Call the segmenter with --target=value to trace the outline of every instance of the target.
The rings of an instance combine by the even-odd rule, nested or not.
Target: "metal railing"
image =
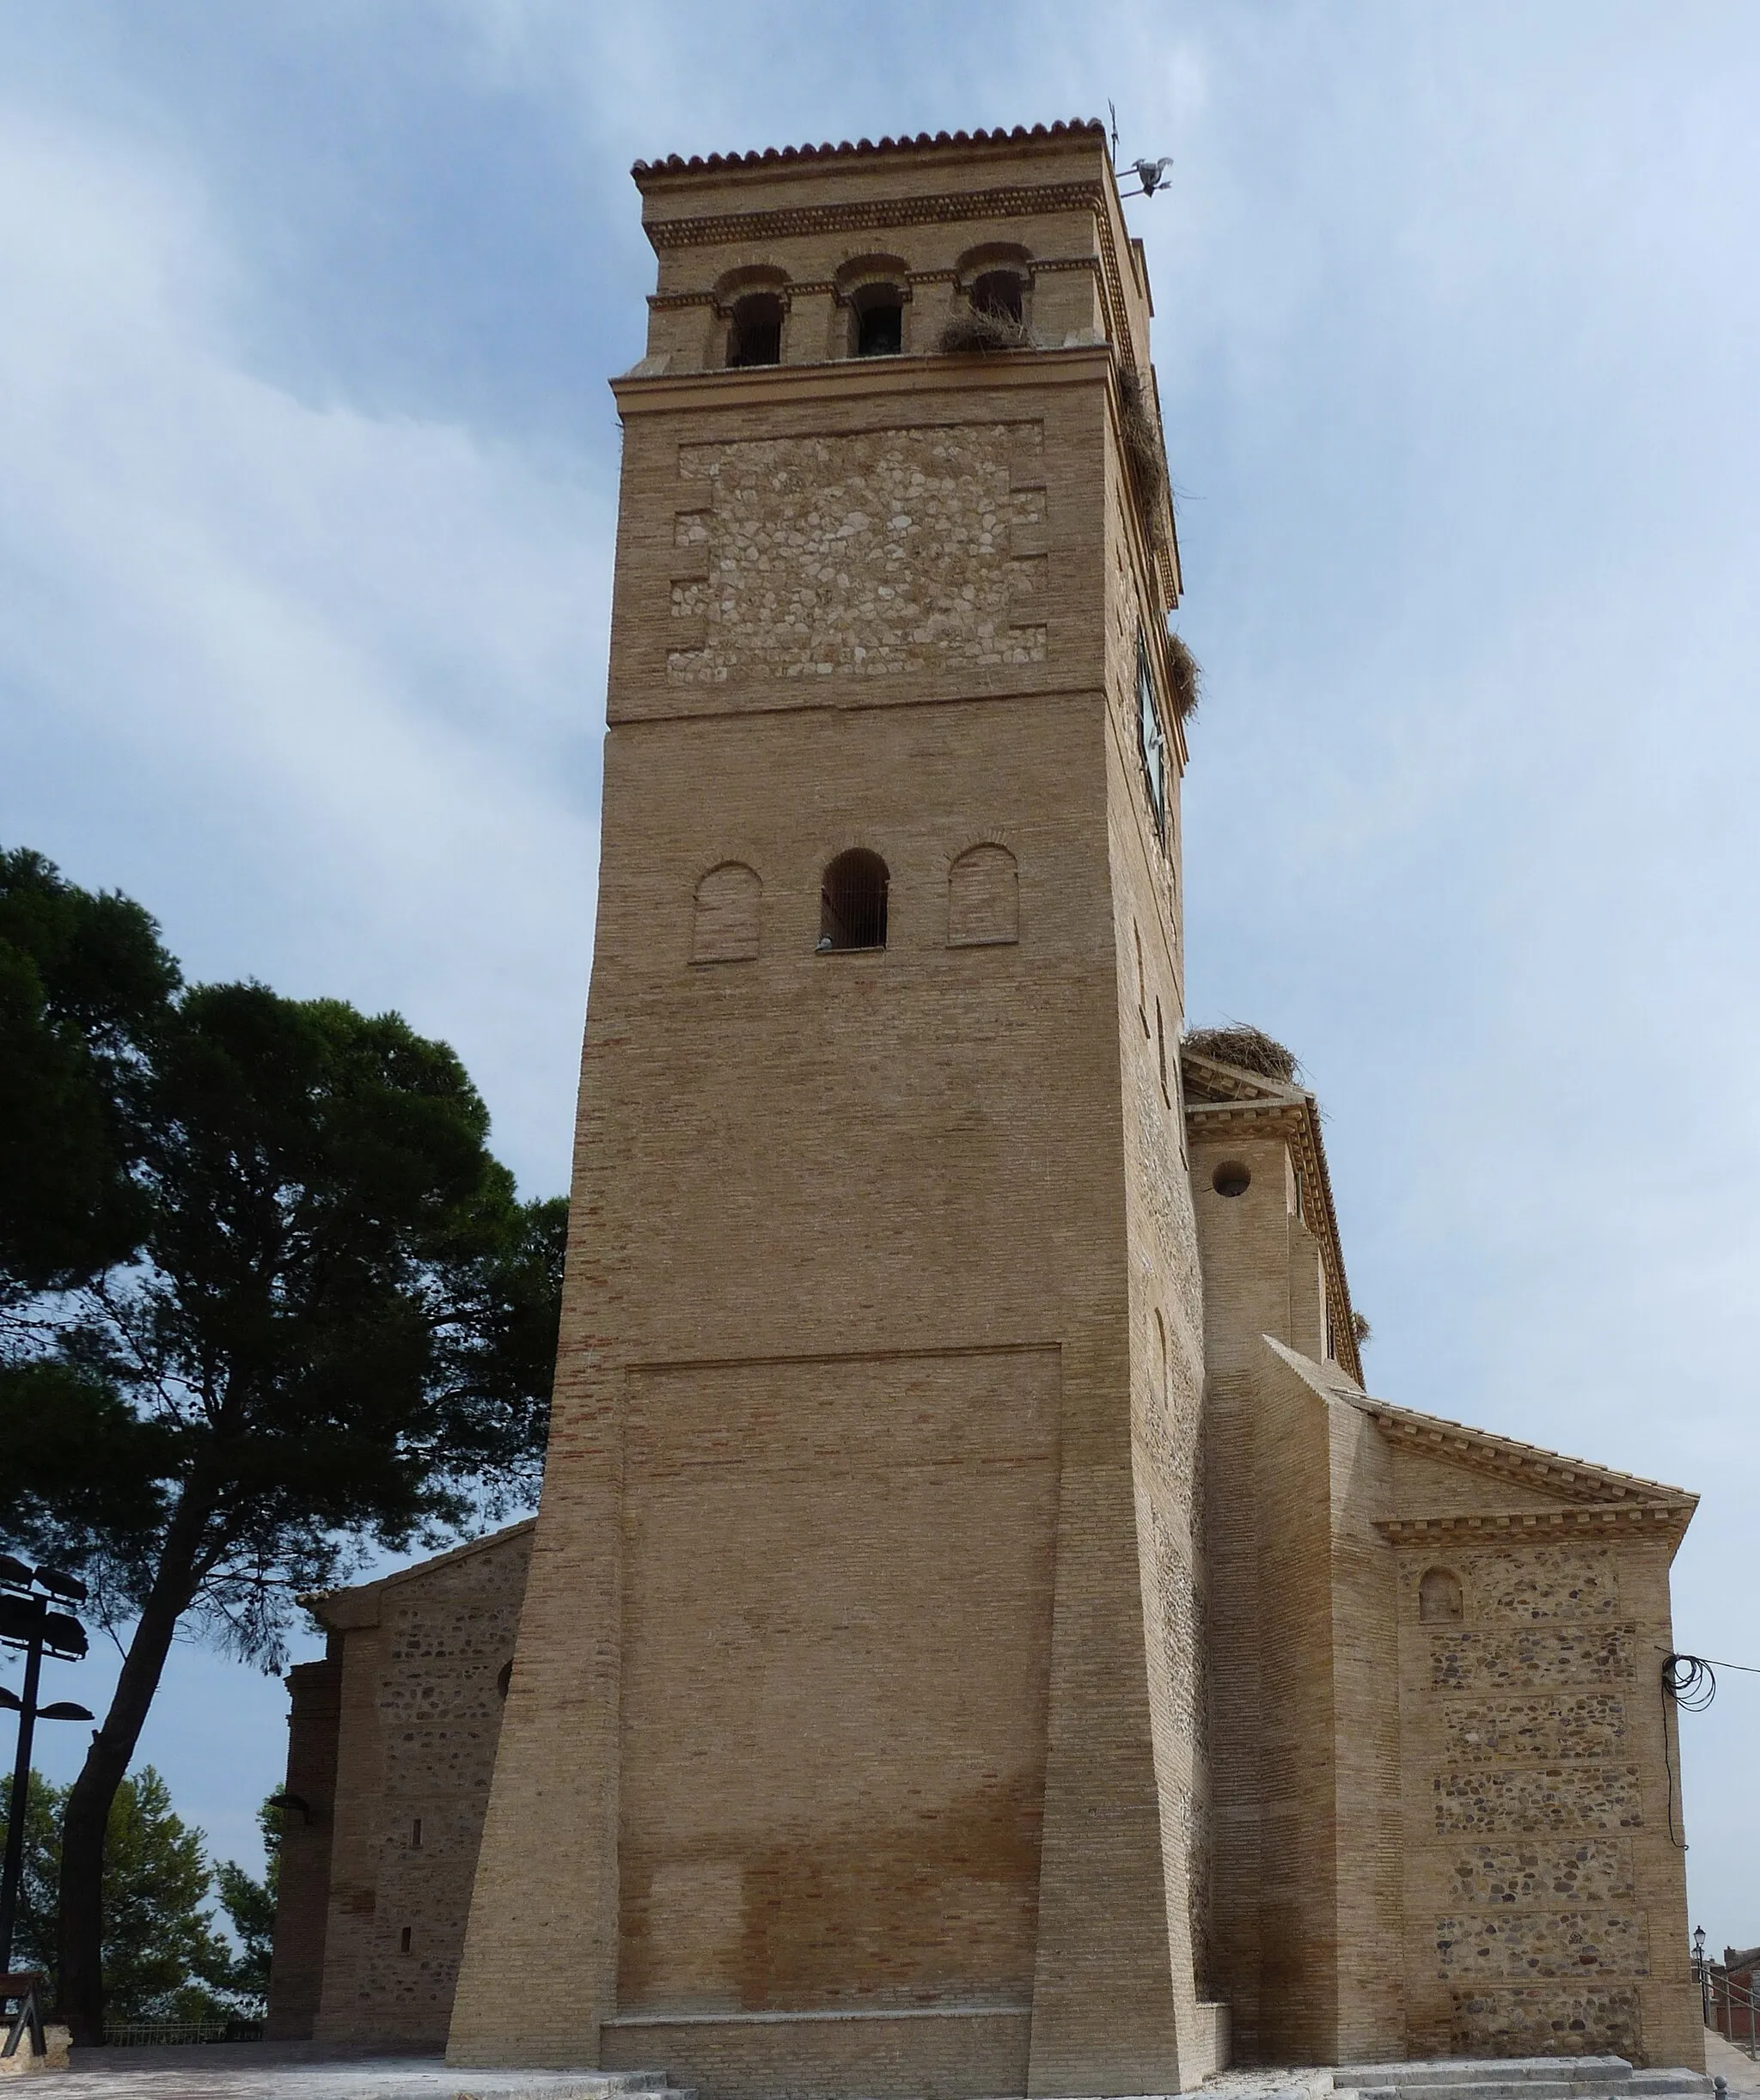
[[[115,2047],[165,2046],[259,2041],[263,2038],[263,2021],[229,2018],[223,2020],[192,2020],[162,2018],[105,2023],[105,2043]]]
[[[1726,1967],[1702,1957],[1694,1961],[1695,1974],[1701,1989],[1704,2026],[1720,2034],[1754,2060],[1760,2060],[1760,2003],[1753,1988],[1732,1981]]]

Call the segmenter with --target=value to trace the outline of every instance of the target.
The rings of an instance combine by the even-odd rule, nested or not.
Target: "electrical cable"
[[[1684,1656],[1676,1659],[1716,1668],[1732,1670],[1746,1674],[1760,1675],[1760,1665],[1747,1665],[1732,1663],[1723,1659],[1687,1656]]]
[[[1717,1688],[1714,1666],[1708,1659],[1688,1654],[1670,1651],[1662,1664],[1662,1683],[1665,1695],[1674,1700],[1677,1706],[1695,1714],[1708,1710],[1715,1699]]]
[[[1660,1693],[1663,1707],[1663,1744],[1667,1784],[1668,1834],[1676,1848],[1684,1852],[1689,1848],[1683,1832],[1678,1832],[1675,1805],[1678,1783],[1669,1746],[1669,1703],[1671,1700],[1678,1709],[1697,1714],[1707,1711],[1714,1701],[1717,1688],[1713,1660],[1675,1651],[1665,1653],[1660,1670]],[[1748,1665],[1720,1663],[1720,1667],[1760,1675],[1760,1669]]]

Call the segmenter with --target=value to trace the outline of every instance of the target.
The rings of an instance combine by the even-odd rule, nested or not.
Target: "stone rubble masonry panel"
[[[1641,1913],[1523,1911],[1500,1914],[1471,1914],[1439,1920],[1435,1932],[1439,1976],[1448,1980],[1580,1979],[1586,1969],[1610,1970],[1622,1976],[1647,1976],[1650,1972],[1647,1921]]]
[[[1614,1555],[1604,1548],[1561,1546],[1466,1554],[1458,1564],[1467,1591],[1469,1617],[1535,1621],[1610,1616],[1619,1612],[1619,1581]]]
[[[336,1895],[351,1910],[354,1946],[346,1970],[331,1965],[316,2031],[327,2040],[441,2045],[448,2031],[503,1711],[498,1675],[512,1657],[531,1537],[523,1529],[480,1551],[443,1560],[384,1588],[378,1626],[344,1632],[351,1666],[358,1654],[372,1668],[372,1682],[361,1688],[373,1711],[365,1749],[375,1765],[373,1786],[361,1789],[369,1813],[352,1845],[361,1869]]]
[[[1588,1694],[1577,1696],[1451,1702],[1445,1712],[1447,1755],[1459,1762],[1499,1759],[1610,1759],[1623,1755],[1626,1745],[1625,1701],[1611,1694]]]
[[[1478,1829],[1586,1828],[1601,1830],[1637,1828],[1642,1822],[1640,1776],[1637,1766],[1558,1766],[1521,1768],[1472,1768],[1441,1773],[1434,1777],[1436,1828],[1440,1834]]]
[[[1642,2064],[1646,2057],[1639,1991],[1630,1985],[1561,1991],[1518,1987],[1452,1993],[1449,2048],[1451,2054],[1475,2056],[1616,2054]]]
[[[1462,1902],[1506,1905],[1561,1899],[1567,1902],[1590,1902],[1631,1895],[1634,1884],[1630,1841],[1623,1839],[1596,1839],[1566,1845],[1537,1843],[1476,1847],[1455,1857],[1449,1866],[1453,1890]]]
[[[1629,1681],[1635,1675],[1635,1627],[1629,1623],[1587,1627],[1553,1625],[1513,1628],[1461,1627],[1430,1632],[1431,1682],[1433,1689],[1481,1692],[1498,1688],[1566,1687],[1588,1682]]]
[[[1023,462],[1042,451],[1042,425],[952,424],[680,445],[680,479],[700,489],[703,508],[679,510],[674,535],[680,562],[703,571],[675,577],[671,617],[695,630],[668,655],[668,676],[678,682],[714,682],[760,671],[787,679],[889,673],[1042,663],[1047,652],[1042,607],[1044,488],[1014,485]]]

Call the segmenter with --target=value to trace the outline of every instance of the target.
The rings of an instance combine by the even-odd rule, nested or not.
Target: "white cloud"
[[[608,546],[608,494],[468,430],[302,401],[242,369],[214,318],[213,289],[237,274],[238,259],[218,253],[199,198],[145,156],[13,111],[0,126],[0,275],[9,285],[9,325],[0,339],[0,577],[9,760],[0,786],[5,833],[57,853],[76,878],[119,883],[151,907],[199,974],[261,974],[284,989],[402,1006],[419,1024],[454,1039],[499,1114],[501,1140],[536,1187],[559,1187],[566,1177],[569,1097],[589,945]]]
[[[1322,1086],[1353,1278],[1378,1329],[1371,1375],[1390,1395],[1705,1490],[1677,1572],[1678,1639],[1744,1661],[1747,1487],[1760,1456],[1748,1337],[1760,1227],[1751,788],[1760,761],[1760,418],[1751,379],[1760,290],[1746,260],[1760,189],[1760,20],[1751,9],[1335,4],[1019,4],[581,8],[568,0],[436,0],[390,9],[377,99],[324,101],[325,75],[367,64],[359,10],[311,11],[255,220],[223,211],[253,180],[249,121],[196,127],[191,71],[152,74],[176,160],[123,143],[115,82],[52,68],[68,117],[20,107],[0,130],[0,828],[155,905],[197,968],[390,1004],[456,1041],[488,1092],[504,1145],[539,1187],[560,1179],[589,943],[611,478],[492,429],[363,411],[345,377],[267,384],[321,338],[332,374],[361,365],[389,296],[328,266],[424,249],[397,282],[431,289],[507,237],[498,296],[604,326],[578,357],[583,402],[639,329],[647,264],[623,167],[634,156],[1101,113],[1115,95],[1125,149],[1175,156],[1171,192],[1132,211],[1148,243],[1190,592],[1185,625],[1211,675],[1188,786],[1193,1004],[1285,1032]],[[1713,1938],[1752,1939],[1751,1682],[1727,1678],[1718,1706],[1685,1728],[1694,1899]],[[200,88],[246,106],[270,70],[235,26]],[[281,213],[305,268],[272,284],[233,230]],[[409,223],[353,247],[299,215],[394,212]],[[554,308],[517,259],[576,253],[590,266]],[[510,126],[541,143],[498,192],[474,189]],[[400,336],[370,388],[382,407],[419,362]],[[516,212],[555,221],[519,248]]]

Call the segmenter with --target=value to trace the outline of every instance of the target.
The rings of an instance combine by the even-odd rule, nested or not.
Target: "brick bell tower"
[[[1134,2094],[1190,2088],[1226,2051],[1203,1972],[1207,1804],[1200,1712],[1194,1461],[1202,1369],[1201,1298],[1180,1102],[1179,657],[1165,631],[1180,581],[1149,357],[1148,278],[1122,216],[1102,127],[1081,124],[639,165],[645,225],[659,261],[646,357],[614,388],[624,427],[596,941],[581,1084],[568,1279],[550,1456],[451,2030],[452,2060],[661,2067],[714,2095]]]

